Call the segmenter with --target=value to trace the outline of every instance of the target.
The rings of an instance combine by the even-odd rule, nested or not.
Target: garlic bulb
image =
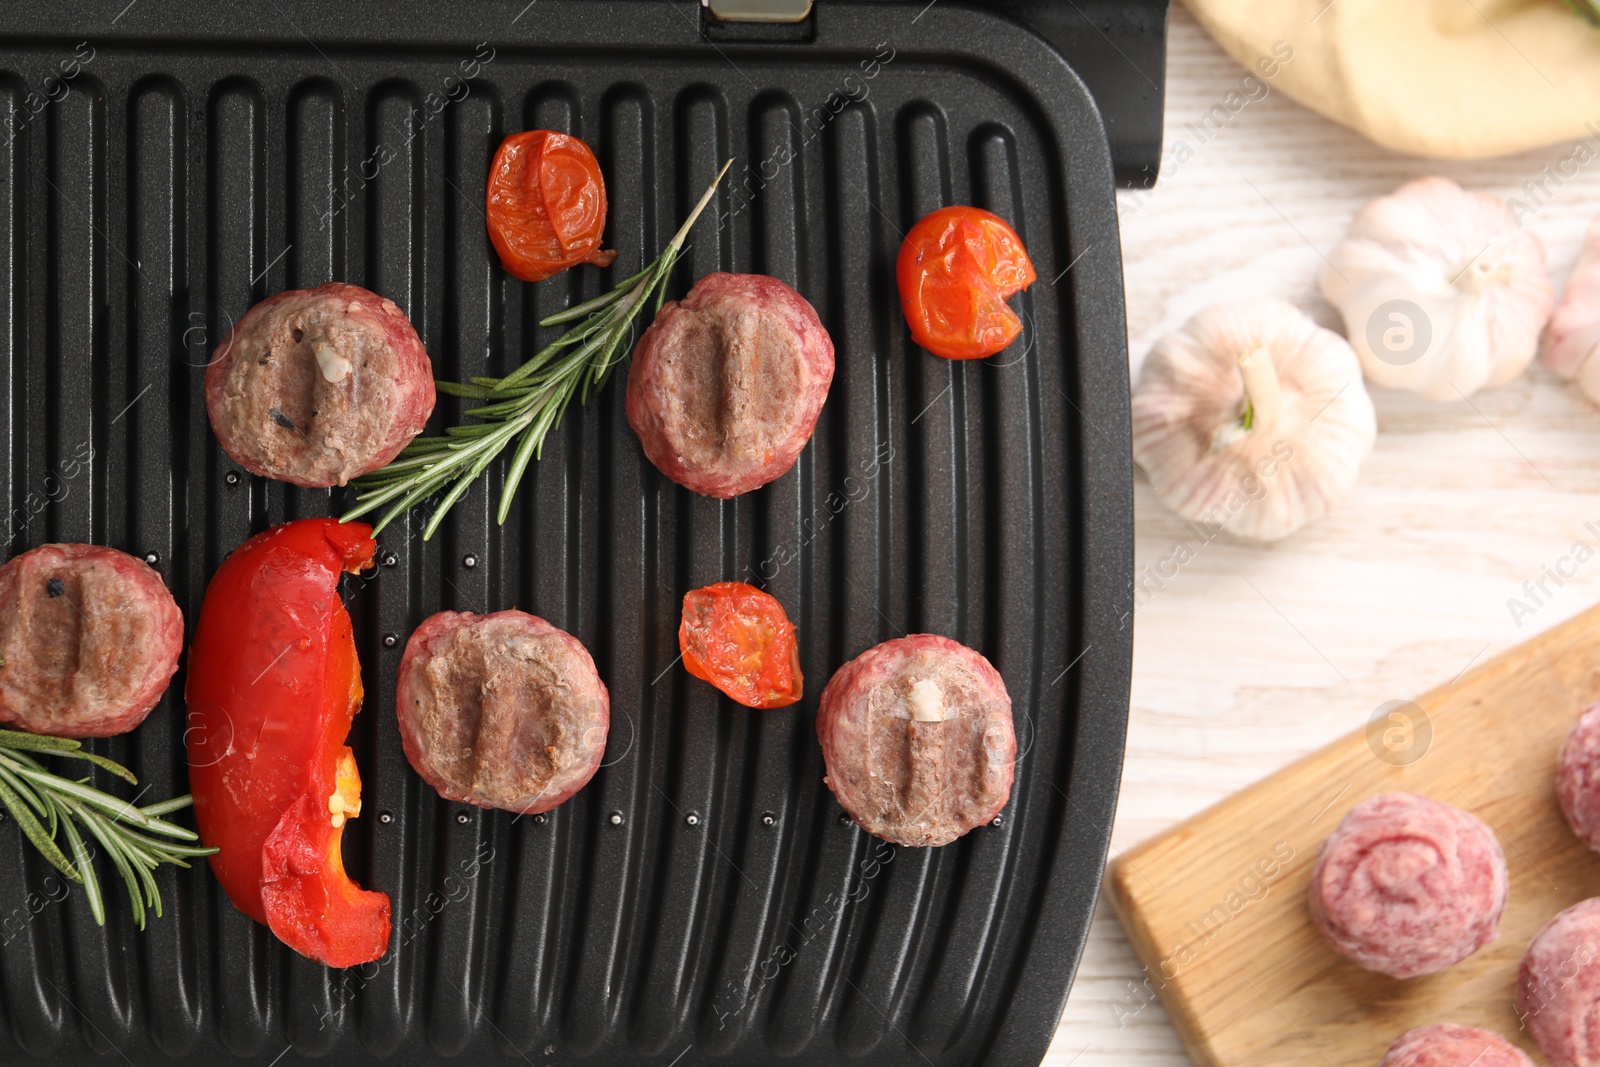
[[[1448,178],[1422,178],[1367,204],[1356,216],[1348,236],[1333,252],[1322,278],[1322,293],[1343,313],[1347,336],[1373,384],[1413,391],[1436,401],[1450,401],[1511,380],[1531,362],[1554,299],[1543,245],[1532,231],[1521,230],[1504,202],[1488,194],[1467,192]]]
[[[1260,300],[1210,306],[1155,344],[1144,365],[1132,402],[1134,455],[1164,503],[1200,526],[1207,541],[1222,529],[1248,540],[1275,540],[1328,513],[1353,487],[1360,464],[1377,435],[1374,408],[1362,382],[1360,365],[1346,341],[1281,300]]]
[[[1590,228],[1584,249],[1546,331],[1543,363],[1566,379],[1576,379],[1584,393],[1596,402],[1600,401],[1600,341],[1600,218]]]

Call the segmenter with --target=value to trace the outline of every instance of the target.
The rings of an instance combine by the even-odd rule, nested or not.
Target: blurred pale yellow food
[[[1294,57],[1274,76],[1272,85],[1309,107],[1399,152],[1444,159],[1489,158],[1551,144],[1600,136],[1600,32],[1557,0],[1271,0],[1184,0],[1191,11],[1233,57],[1252,70],[1290,45]]]

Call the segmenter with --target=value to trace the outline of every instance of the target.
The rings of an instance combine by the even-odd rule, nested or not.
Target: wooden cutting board
[[[1552,915],[1583,898],[1600,895],[1600,858],[1574,838],[1556,804],[1554,775],[1558,750],[1581,708],[1600,700],[1600,608],[1594,608],[1408,704],[1385,705],[1365,730],[1353,733],[1121,856],[1107,874],[1109,897],[1144,966],[1147,988],[1130,994],[1128,1011],[1137,1010],[1139,997],[1158,994],[1197,1064],[1232,1067],[1372,1067],[1397,1035],[1415,1026],[1446,1022],[1494,1028],[1538,1057],[1513,1008],[1516,966],[1529,940]],[[1334,954],[1310,921],[1305,897],[1321,842],[1354,804],[1386,790],[1423,793],[1475,813],[1494,829],[1509,860],[1510,892],[1499,939],[1443,973],[1403,981],[1364,971]]]

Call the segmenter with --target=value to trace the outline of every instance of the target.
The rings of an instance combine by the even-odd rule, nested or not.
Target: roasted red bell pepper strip
[[[376,548],[369,525],[307,518],[275,527],[247,541],[223,563],[208,587],[190,652],[186,688],[190,777],[200,838],[221,851],[210,857],[212,869],[237,908],[268,927],[293,950],[336,968],[377,960],[388,947],[391,903],[385,894],[361,889],[346,875],[341,854],[342,825],[360,811],[360,780],[351,750],[344,743],[363,695],[351,621],[338,592],[341,573],[370,567]]]

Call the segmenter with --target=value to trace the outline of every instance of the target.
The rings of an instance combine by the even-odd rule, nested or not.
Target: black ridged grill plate
[[[159,874],[167,912],[140,935],[120,896],[103,930],[6,821],[0,830],[0,1056],[143,1064],[327,1054],[335,1062],[705,1062],[1036,1063],[1049,1043],[1084,939],[1104,859],[1121,762],[1130,657],[1131,504],[1124,327],[1111,169],[1097,114],[1078,79],[1042,41],[998,17],[952,3],[826,4],[792,41],[705,40],[698,7],[670,0],[222,5],[121,2],[0,5],[0,492],[10,508],[7,555],[47,541],[90,541],[155,556],[192,628],[208,578],[228,551],[272,522],[339,512],[349,497],[239,475],[210,434],[200,383],[211,348],[243,311],[269,294],[337,279],[376,289],[408,311],[443,378],[507,371],[549,335],[536,321],[636,269],[662,247],[723,159],[738,161],[674,275],[672,297],[712,269],[772,273],[812,300],[838,346],[838,373],[812,442],[791,475],[731,503],[700,498],[657,475],[624,422],[622,378],[555,433],[504,527],[492,523],[500,468],[425,545],[419,517],[381,535],[393,563],[348,584],[368,698],[351,737],[365,779],[364,810],[345,835],[349,869],[393,899],[395,936],[381,964],[337,974],[297,957],[231,907],[206,869]],[[540,819],[447,805],[407,767],[393,717],[395,669],[409,631],[431,612],[515,607],[546,617],[586,643],[613,695],[606,766],[575,799]],[[825,786],[814,724],[817,697],[834,669],[877,641],[919,630],[949,635],[988,654],[1013,694],[1022,756],[1004,819],[940,850],[893,849],[846,823]],[[983,204],[1015,222],[1037,265],[1022,341],[993,361],[948,363],[913,348],[899,312],[892,267],[903,230],[936,205]],[[533,126],[571,131],[595,147],[608,181],[614,266],[527,286],[499,270],[481,214],[488,161],[504,134]],[[688,588],[735,577],[765,585],[798,623],[807,698],[788,710],[755,712],[731,704],[676,664],[679,599]],[[139,731],[92,747],[135,768],[155,798],[185,791],[183,673]]]

